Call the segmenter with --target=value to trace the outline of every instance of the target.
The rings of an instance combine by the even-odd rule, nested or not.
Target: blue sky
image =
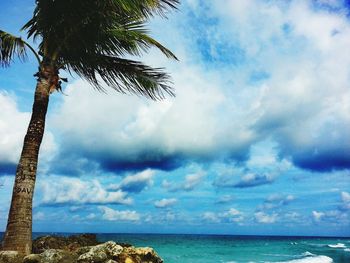
[[[42,147],[34,203],[34,231],[97,232],[192,233],[271,235],[350,235],[350,144],[348,132],[350,128],[350,28],[349,11],[344,1],[330,0],[308,1],[264,1],[260,0],[220,1],[183,0],[179,10],[170,14],[167,20],[154,18],[149,25],[153,36],[171,49],[179,58],[180,62],[168,61],[155,49],[141,59],[151,65],[165,67],[172,76],[177,97],[155,102],[134,96],[117,94],[112,89],[106,94],[99,93],[83,80],[71,76],[63,91],[67,96],[57,93],[52,94],[47,119],[47,128]],[[30,113],[35,81],[36,61],[31,56],[26,63],[15,62],[10,68],[0,70],[0,231],[5,229],[15,170]],[[31,16],[34,4],[23,0],[10,3],[0,2],[0,24],[2,29],[19,35],[19,29]]]

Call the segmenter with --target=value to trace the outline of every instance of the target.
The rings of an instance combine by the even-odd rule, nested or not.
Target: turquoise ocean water
[[[350,263],[350,238],[293,237],[276,237],[254,236],[233,236],[211,235],[170,235],[148,234],[97,234],[98,240],[103,242],[110,240],[128,243],[138,246],[148,246],[153,247],[164,260],[165,263],[210,263],[271,262],[306,263]],[[44,233],[35,233],[34,237],[44,235]]]

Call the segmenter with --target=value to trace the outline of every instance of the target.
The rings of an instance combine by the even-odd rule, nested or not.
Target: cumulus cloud
[[[212,212],[205,212],[204,214],[203,212],[202,219],[205,221],[215,223],[219,223],[220,221],[220,219],[216,213]]]
[[[220,204],[224,204],[232,201],[233,199],[234,201],[234,197],[230,195],[225,195],[220,197],[216,200],[216,202],[214,203]]]
[[[157,213],[155,214],[149,214],[145,215],[144,220],[145,222],[153,224],[158,224],[163,225],[166,223],[183,223],[189,221],[184,214],[180,212],[176,212],[169,210],[160,210],[162,211],[157,211]]]
[[[341,196],[342,204],[340,208],[342,210],[350,210],[350,194],[347,192],[343,191],[342,193],[341,191]]]
[[[243,221],[244,219],[242,212],[234,208],[230,208],[229,210],[223,213],[219,214],[219,217],[223,218],[230,221],[238,223]]]
[[[279,175],[289,170],[292,164],[285,159],[279,159],[278,156],[275,145],[269,141],[263,141],[252,146],[250,150],[250,157],[244,164],[240,163],[228,163],[214,166],[213,168],[216,172],[217,175],[214,180],[213,185],[217,187],[244,188],[260,186],[273,183],[277,179]]]
[[[209,81],[194,79],[193,76],[202,75],[195,69],[186,68],[186,72],[180,69],[180,74],[174,74],[177,91],[177,99],[170,99],[160,102],[151,102],[132,97],[118,95],[108,96],[88,90],[84,82],[78,81],[69,85],[65,91],[69,96],[65,97],[61,108],[55,119],[56,126],[65,142],[67,149],[63,149],[62,155],[73,155],[76,149],[87,158],[98,162],[102,168],[110,171],[129,170],[142,170],[146,168],[159,168],[165,170],[177,168],[189,160],[213,159],[225,154],[221,147],[230,148],[230,156],[242,158],[247,154],[250,136],[245,127],[239,128],[233,135],[232,130],[226,129],[225,135],[218,129],[213,128],[222,126],[220,119],[216,112],[224,98],[223,92],[219,89],[218,84],[211,85]],[[113,112],[113,118],[105,116],[105,112]],[[200,135],[194,131],[204,131]]]
[[[238,210],[234,208],[230,208],[229,210],[223,212],[217,213],[211,212],[207,212],[203,213],[201,217],[203,221],[214,223],[231,222],[240,223],[244,221],[244,218],[243,213]]]
[[[252,173],[244,175],[238,183],[234,185],[234,187],[241,188],[252,187],[261,185],[268,184],[272,183],[274,180],[274,176],[270,174],[255,174]]]
[[[325,211],[312,211],[312,218],[315,224],[324,223],[328,223],[336,225],[343,224],[349,224],[350,222],[348,213],[344,212],[340,210],[329,210]]]
[[[278,218],[278,214],[276,213],[268,214],[264,212],[260,211],[254,214],[255,218],[255,219],[258,223],[271,224],[276,222]]]
[[[314,220],[317,222],[321,221],[322,217],[326,216],[325,215],[325,213],[316,211],[312,211],[312,215]]]
[[[30,113],[19,111],[16,99],[13,95],[2,91],[0,91],[0,110],[1,114],[0,125],[0,175],[15,174],[15,170],[19,159],[23,143],[24,136],[30,119]],[[49,131],[47,131],[44,136],[42,145],[40,158],[41,162],[40,171],[44,170],[48,164],[49,161],[53,159],[57,149],[57,147],[55,143],[53,134]]]
[[[30,117],[30,113],[19,111],[16,99],[13,95],[2,91],[0,91],[0,110],[1,114],[0,125],[0,175],[9,174],[14,174],[21,151],[24,137]],[[56,149],[56,147],[52,133],[46,132],[44,136],[41,152],[41,160],[45,166],[46,162],[52,159]]]
[[[319,211],[316,210],[312,211],[312,218],[313,222],[317,224],[324,223],[332,224],[334,225],[343,224],[345,225],[350,223],[349,213],[350,207],[350,195],[348,192],[344,191],[340,193],[340,197],[341,203],[336,209],[329,210]]]
[[[248,173],[243,175],[242,175],[239,181],[238,182],[236,178],[234,175],[230,174],[219,175],[215,180],[213,184],[218,187],[227,187],[244,188],[253,187],[273,183],[276,177],[275,175],[268,173],[264,174]]]
[[[1,113],[0,126],[0,166],[3,170],[5,166],[4,164],[12,165],[15,164],[19,157],[20,152],[25,132],[26,126],[29,121],[30,116],[29,113],[23,113],[18,110],[16,102],[14,98],[8,94],[0,91],[0,109]],[[13,170],[10,171],[13,172]]]
[[[346,131],[350,129],[350,94],[348,90],[350,55],[343,52],[350,44],[349,38],[350,26],[346,16],[315,7],[308,1],[282,1],[271,4],[267,1],[230,1],[223,5],[221,1],[201,3],[201,5],[185,3],[184,13],[172,18],[176,21],[167,25],[179,37],[167,36],[173,40],[172,46],[183,59],[178,63],[167,62],[151,53],[145,61],[166,66],[173,77],[177,96],[160,102],[151,102],[137,97],[115,94],[111,91],[108,95],[96,93],[85,82],[78,80],[68,85],[65,91],[69,96],[65,96],[55,115],[54,125],[62,139],[61,162],[77,156],[103,169],[114,172],[122,170],[143,170],[147,168],[170,170],[177,168],[190,161],[209,162],[214,160],[243,161],[249,159],[249,150],[252,145],[267,138],[277,142],[280,157],[290,158],[297,166],[307,169],[321,171],[350,168],[350,145]],[[269,174],[256,174],[251,181],[238,183],[236,187],[247,187],[270,183],[274,180]],[[186,22],[186,32],[183,26]]]
[[[350,201],[350,194],[347,192],[343,191],[342,193],[341,191],[341,198],[344,203],[349,203]]]
[[[177,199],[173,198],[168,199],[164,198],[165,199],[158,200],[154,202],[154,206],[157,208],[167,208],[173,206],[177,203]]]
[[[106,206],[99,206],[99,208],[102,212],[102,218],[109,221],[139,221],[141,217],[136,211],[126,210],[125,211],[115,210]]]
[[[295,197],[292,195],[275,194],[271,194],[273,195],[268,196],[262,205],[260,206],[259,207],[260,210],[266,210],[273,209],[288,205],[291,202],[295,200]]]
[[[41,212],[37,212],[33,214],[33,220],[38,221],[46,219],[46,217],[44,213],[40,211]]]
[[[52,205],[75,204],[123,204],[127,205],[132,203],[132,199],[126,196],[128,194],[120,190],[114,191],[108,191],[102,186],[98,180],[85,181],[78,178],[74,178],[59,176],[49,176],[39,182],[39,188],[41,191],[42,197],[37,202],[42,205]]]
[[[294,212],[289,212],[285,214],[283,214],[283,219],[288,223],[296,223],[300,224],[301,223],[305,223],[306,221],[300,213]]]
[[[219,26],[226,24],[233,25],[228,29],[235,38],[235,44],[245,51],[246,65],[242,65],[240,73],[249,77],[249,61],[254,56],[254,68],[261,66],[268,74],[268,78],[259,82],[254,81],[259,88],[260,96],[255,100],[256,106],[256,120],[254,126],[256,132],[263,136],[268,135],[273,137],[278,142],[282,156],[291,156],[294,163],[303,168],[320,171],[348,168],[350,163],[349,143],[346,139],[346,132],[349,128],[350,122],[349,108],[350,94],[347,88],[349,80],[349,76],[346,69],[350,62],[350,55],[344,56],[342,51],[350,42],[348,36],[350,27],[346,16],[333,13],[323,9],[315,9],[311,1],[297,1],[281,2],[271,5],[264,1],[248,1],[244,3],[230,1],[228,5],[215,3],[216,10],[224,17]],[[211,13],[216,12],[211,8]],[[228,36],[227,40],[233,39]]]
[[[165,179],[162,183],[162,186],[172,192],[181,191],[181,190],[186,191],[191,191],[202,182],[205,177],[205,173],[201,171],[199,172],[187,175],[186,176],[183,182],[178,183],[176,182],[170,182],[166,180]]]
[[[129,192],[133,192],[138,193],[154,184],[152,179],[154,175],[155,172],[149,169],[146,170],[132,175],[130,175],[126,176],[119,184],[114,185],[110,185],[108,188],[111,190],[117,190],[119,189],[123,191]]]
[[[97,218],[97,215],[95,213],[91,213],[87,215],[86,218],[86,219],[91,220],[93,220]]]

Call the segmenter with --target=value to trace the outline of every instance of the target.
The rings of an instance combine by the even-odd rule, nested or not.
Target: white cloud
[[[203,179],[205,176],[206,175],[202,172],[198,172],[200,173],[190,174],[185,177],[185,181],[183,185],[183,189],[187,191],[192,190],[199,184],[200,184]]]
[[[301,222],[302,218],[300,214],[296,212],[289,212],[283,215],[284,219],[288,222],[297,223],[303,223]]]
[[[246,61],[238,70],[241,79],[249,77],[251,66],[269,74],[269,78],[256,84],[256,88],[250,87],[259,96],[251,96],[250,102],[256,105],[256,111],[253,115],[256,119],[255,127],[257,132],[262,136],[271,136],[279,142],[284,155],[292,155],[298,165],[312,169],[329,169],[337,166],[336,162],[326,161],[327,152],[345,152],[346,156],[336,158],[345,158],[349,163],[349,143],[346,139],[346,132],[350,127],[350,94],[347,88],[349,81],[349,76],[346,69],[350,66],[350,55],[343,52],[350,43],[349,33],[350,27],[348,20],[344,14],[339,14],[313,8],[311,1],[302,1],[278,2],[272,5],[268,2],[262,1],[245,1],[243,5],[240,1],[230,1],[226,6],[219,1],[212,4],[211,14],[216,12],[220,15],[218,32],[222,32],[221,28],[225,25],[229,33],[225,34],[227,42],[234,40],[246,53]],[[322,166],[318,166],[312,161],[318,159]],[[248,85],[243,79],[243,87]],[[345,146],[341,141],[346,141]]]
[[[0,123],[0,164],[8,164],[16,165],[19,159],[23,143],[24,136],[26,132],[30,117],[30,113],[26,112],[21,112],[18,107],[15,97],[6,92],[0,91],[0,110],[1,114]],[[39,168],[39,171],[43,170],[49,161],[53,158],[57,148],[56,144],[55,144],[53,135],[50,131],[46,131],[44,135],[43,141],[40,153],[41,164]],[[1,173],[1,166],[0,171]]]
[[[160,219],[167,222],[171,221],[174,221],[176,218],[176,214],[171,211],[167,211],[169,212],[166,212],[163,218]]]
[[[317,222],[321,221],[321,220],[325,215],[325,213],[324,212],[312,211],[312,215],[314,220]]]
[[[242,176],[240,181],[236,184],[235,183],[235,187],[240,187],[240,188],[257,186],[271,183],[275,180],[276,176],[275,174],[265,173],[267,174],[261,174],[249,173],[247,174]]]
[[[287,205],[291,202],[295,200],[295,197],[292,195],[274,194],[272,194],[268,196],[264,202],[259,208],[262,210],[266,210],[270,209],[277,208]]]
[[[42,198],[37,201],[41,204],[48,204],[46,205],[55,204],[106,204],[110,203],[119,204],[132,204],[132,199],[126,196],[128,194],[120,190],[114,191],[108,191],[102,186],[98,180],[84,181],[78,178],[74,178],[61,176],[49,176],[41,179],[39,182],[39,189],[41,190]]]
[[[348,203],[350,203],[350,194],[347,192],[343,191],[342,193],[341,191],[341,197],[343,202]]]
[[[91,213],[87,215],[86,218],[86,219],[91,220],[93,220],[97,218],[97,215],[95,213]]]
[[[14,98],[8,94],[0,91],[0,110],[1,114],[0,125],[0,162],[5,163],[14,163],[18,160],[23,141],[23,140],[30,116],[29,113],[24,113],[19,111],[16,102]]]
[[[350,194],[348,192],[342,191],[344,192],[341,192],[342,205],[341,209],[348,210],[350,210]]]
[[[205,173],[203,171],[199,171],[199,172],[186,175],[185,180],[184,178],[183,182],[170,182],[167,180],[163,180],[162,185],[162,186],[170,191],[174,192],[177,191],[191,191],[202,182],[205,177]]]
[[[239,223],[245,220],[244,219],[242,212],[234,208],[230,208],[229,210],[223,213],[219,214],[220,218],[227,219],[230,221],[234,222]]]
[[[155,214],[148,214],[144,216],[144,222],[147,222],[153,224],[158,224],[163,225],[164,223],[168,223],[179,222],[184,223],[187,219],[182,215],[184,214],[173,212],[175,211],[167,210],[164,210],[160,211]]]
[[[45,220],[46,218],[45,214],[42,212],[38,212],[33,215],[33,220],[36,221]]]
[[[202,219],[208,222],[217,223],[221,222],[220,221],[220,220],[216,213],[210,212],[206,212],[202,215]]]
[[[335,225],[339,225],[341,224],[345,225],[350,223],[349,217],[348,213],[341,210],[329,210],[325,211],[312,211],[312,217],[315,223],[319,223],[321,222]]]
[[[201,218],[205,221],[214,223],[227,222],[233,222],[240,223],[243,221],[244,221],[243,213],[238,210],[234,208],[230,208],[230,209],[224,212],[218,213],[210,212],[206,212],[202,214]]]
[[[109,221],[139,221],[141,217],[136,211],[132,211],[128,210],[123,211],[115,210],[105,206],[99,206],[99,208],[102,212],[103,213],[102,218]]]
[[[255,220],[259,223],[269,224],[274,223],[276,222],[278,218],[278,214],[275,213],[271,214],[267,214],[264,212],[263,212],[259,211],[261,212],[257,212],[253,215],[255,215]]]
[[[152,186],[153,184],[153,180],[152,180],[155,173],[153,170],[148,169],[141,172],[131,175],[126,176],[119,184],[114,185],[110,185],[108,188],[111,190],[115,190],[120,189],[124,191],[131,192],[140,192],[146,188]]]
[[[178,159],[189,158],[208,160],[221,158],[225,156],[240,160],[245,158],[251,145],[268,137],[277,141],[283,157],[292,157],[295,163],[302,167],[313,169],[324,169],[339,168],[336,161],[321,162],[321,168],[312,162],[322,159],[331,160],[326,158],[329,152],[349,151],[350,144],[345,131],[350,130],[350,93],[346,87],[350,80],[347,70],[350,64],[350,54],[342,52],[350,45],[350,26],[345,15],[315,9],[309,1],[278,2],[274,4],[264,1],[251,0],[247,1],[214,1],[202,4],[211,8],[198,8],[197,1],[188,2],[188,12],[197,16],[179,15],[179,21],[165,25],[171,28],[172,47],[180,52],[183,59],[178,63],[168,62],[153,53],[144,57],[152,64],[165,65],[173,77],[177,97],[160,102],[152,102],[130,96],[115,94],[111,90],[108,95],[95,92],[85,82],[77,81],[69,84],[65,92],[70,96],[63,97],[63,102],[56,115],[55,126],[61,133],[65,144],[80,149],[82,153],[101,162],[104,168],[117,170],[119,166],[144,162],[146,166],[156,166],[172,159],[174,165],[181,165]],[[195,19],[205,19],[214,16],[217,22],[207,26],[205,34],[197,38],[195,33],[188,40],[182,33],[183,23],[190,23],[192,32],[198,30],[201,20],[191,23]],[[262,175],[267,183],[273,180],[273,175]],[[336,158],[348,158],[347,154]],[[203,45],[209,49],[204,52]]]
[[[158,208],[165,208],[170,207],[176,204],[177,203],[177,199],[173,198],[168,199],[164,198],[165,199],[158,200],[154,202],[154,206]]]
[[[227,203],[233,200],[234,198],[233,196],[229,195],[225,195],[220,197],[219,197],[217,201],[216,202],[216,203],[221,204]]]

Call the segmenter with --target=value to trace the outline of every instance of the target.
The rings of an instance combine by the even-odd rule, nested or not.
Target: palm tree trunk
[[[7,226],[3,242],[3,250],[13,250],[27,255],[31,253],[32,247],[32,205],[38,160],[39,149],[41,144],[44,132],[46,114],[48,106],[50,92],[50,88],[53,84],[53,77],[57,75],[52,67],[44,67],[40,70],[35,93],[31,119],[29,125],[25,138],[21,155],[17,168],[10,209],[9,213]]]

